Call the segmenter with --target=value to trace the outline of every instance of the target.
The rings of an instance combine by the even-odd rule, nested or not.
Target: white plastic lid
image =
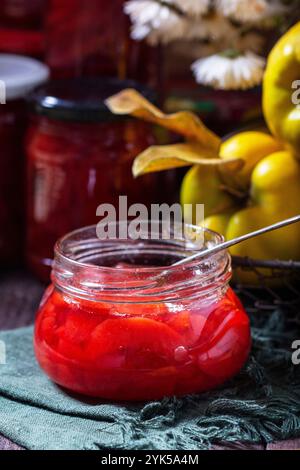
[[[6,99],[7,101],[24,97],[37,86],[47,81],[50,74],[49,68],[44,64],[34,59],[22,56],[10,54],[0,54],[0,80],[5,83],[6,95]]]

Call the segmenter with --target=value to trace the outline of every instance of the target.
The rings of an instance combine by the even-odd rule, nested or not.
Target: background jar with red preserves
[[[46,18],[46,61],[51,69],[53,78],[64,78],[77,76],[113,76],[121,79],[130,78],[154,85],[153,81],[158,73],[157,52],[154,48],[147,47],[144,42],[137,42],[130,39],[130,21],[123,11],[124,0],[49,0]]]
[[[173,195],[175,183],[172,174],[153,174],[135,180],[132,175],[132,165],[134,157],[154,142],[153,129],[148,124],[131,118],[111,115],[103,101],[111,95],[127,87],[136,88],[150,99],[152,95],[147,88],[141,87],[134,82],[115,79],[83,79],[54,81],[33,93],[30,99],[33,115],[26,143],[27,165],[27,257],[30,267],[42,278],[47,280],[52,259],[54,244],[59,237],[74,229],[98,222],[96,211],[99,204],[108,203],[117,207],[121,195],[128,196],[128,204],[145,203],[168,202]]]
[[[34,60],[19,56],[0,54],[0,139],[1,146],[0,159],[0,265],[20,262],[24,237],[24,230],[23,221],[25,208],[24,199],[25,162],[23,149],[24,141],[24,134],[27,122],[26,104],[24,98],[28,91],[45,81],[48,77],[48,70],[46,66]]]
[[[27,55],[41,58],[44,52],[45,38],[43,30],[46,8],[48,4],[48,0],[1,0],[0,5],[0,51]]]

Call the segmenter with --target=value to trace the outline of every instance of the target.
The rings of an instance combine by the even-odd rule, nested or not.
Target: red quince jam
[[[96,215],[99,204],[112,204],[117,207],[120,195],[126,195],[128,199],[128,206],[137,202],[149,205],[163,200],[161,188],[167,186],[161,183],[169,181],[162,175],[148,175],[135,182],[132,173],[133,158],[155,141],[151,129],[142,122],[128,121],[109,123],[74,123],[50,120],[46,118],[34,119],[27,135],[27,238],[26,255],[30,268],[43,281],[48,282],[54,246],[57,239],[70,231],[82,226],[97,223],[101,218]]]
[[[100,398],[123,401],[155,400],[167,396],[180,396],[197,392],[206,391],[219,385],[237,373],[246,361],[250,347],[250,335],[249,320],[239,300],[230,288],[222,299],[211,301],[199,300],[171,303],[106,303],[75,298],[61,292],[51,286],[45,296],[37,316],[35,331],[35,351],[39,363],[50,378],[58,384],[74,392]]]

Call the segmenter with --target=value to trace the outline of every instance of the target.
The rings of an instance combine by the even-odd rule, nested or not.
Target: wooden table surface
[[[32,276],[22,270],[15,272],[0,272],[0,330],[7,330],[30,325],[34,323],[34,315],[44,290],[44,286],[35,280]],[[300,450],[300,439],[269,444],[268,446],[258,445],[232,444],[216,446],[215,449],[220,450],[228,449],[259,450]],[[22,450],[19,446],[4,437],[0,435],[0,450]]]

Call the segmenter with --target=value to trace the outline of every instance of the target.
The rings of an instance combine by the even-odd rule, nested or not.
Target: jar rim
[[[100,266],[82,262],[75,259],[70,258],[70,252],[65,251],[63,245],[71,241],[73,237],[78,237],[92,230],[96,230],[97,226],[96,224],[84,227],[72,231],[60,238],[56,243],[54,249],[55,253],[67,260],[72,262],[76,267],[91,267],[98,270],[111,270],[115,271],[117,269],[121,269],[113,266]],[[191,224],[184,224],[184,226],[193,230],[196,232],[203,232],[204,234],[208,234],[218,243],[225,241],[225,237],[219,233],[209,229]],[[175,270],[179,268],[176,266],[165,266],[139,266],[139,269],[143,271],[152,271],[154,270],[158,272],[162,270],[170,269]],[[200,261],[195,259],[185,265],[187,267],[196,266]],[[189,255],[196,252],[199,245],[195,246],[194,251],[191,245],[189,245]],[[130,271],[132,267],[125,267],[121,270]],[[116,225],[123,223],[128,224],[129,221],[125,221],[121,222],[117,222]],[[123,242],[129,241],[131,239],[119,239]],[[107,241],[98,239],[102,243]],[[209,258],[215,256],[210,254]],[[146,221],[147,223],[151,223],[151,221]],[[141,239],[145,241],[150,239]],[[159,239],[163,241],[168,241],[163,239]]]
[[[100,240],[96,235],[97,226],[94,225],[73,231],[60,239],[55,246],[55,257],[52,274],[52,279],[55,285],[75,296],[87,298],[103,299],[124,301],[129,299],[139,301],[164,299],[170,301],[176,299],[180,296],[189,296],[197,294],[201,291],[206,293],[227,285],[231,277],[231,259],[228,252],[224,251],[178,266],[172,266],[172,263],[198,251],[201,243],[196,244],[184,238],[171,240],[159,238],[155,240],[142,238],[138,240],[124,239]],[[210,230],[190,224],[182,225],[186,231],[202,232],[206,238],[202,248],[221,242],[224,238],[219,234]],[[122,222],[128,226],[129,221]],[[92,233],[96,234],[91,238]]]

